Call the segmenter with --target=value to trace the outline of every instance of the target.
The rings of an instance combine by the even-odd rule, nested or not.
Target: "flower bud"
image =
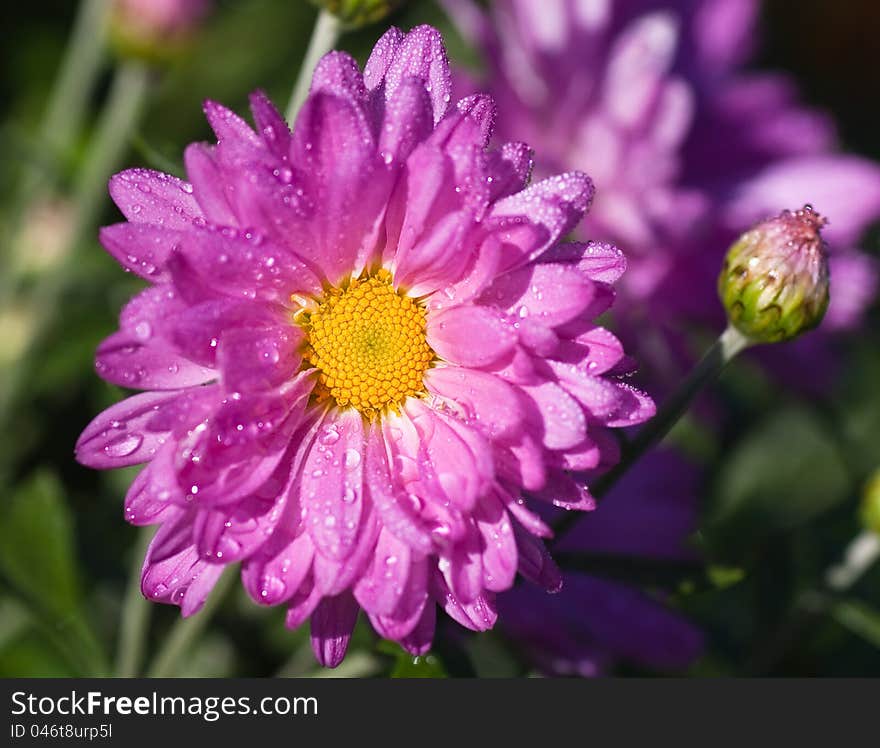
[[[753,342],[779,342],[789,340],[816,327],[822,321],[829,302],[829,273],[827,247],[819,234],[826,221],[809,206],[797,211],[783,211],[779,216],[762,221],[741,236],[728,251],[718,283],[719,294],[731,324]]]
[[[343,27],[349,29],[359,28],[381,20],[402,4],[403,0],[311,0],[314,4],[325,9],[337,18]]]
[[[113,0],[110,15],[110,39],[117,53],[122,57],[142,59],[151,62],[163,62],[177,55],[194,34],[211,9],[211,0]]]

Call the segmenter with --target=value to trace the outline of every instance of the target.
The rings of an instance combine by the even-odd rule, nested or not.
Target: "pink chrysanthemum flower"
[[[532,153],[520,142],[488,150],[495,105],[481,95],[450,105],[450,76],[440,33],[426,26],[405,34],[393,28],[378,42],[362,75],[352,57],[334,51],[321,60],[293,133],[262,93],[252,95],[255,131],[231,111],[209,101],[204,108],[219,143],[190,145],[184,157],[190,182],[147,170],[128,170],[111,179],[110,193],[129,221],[102,229],[101,242],[122,265],[153,284],[124,307],[120,329],[97,350],[97,372],[111,383],[148,390],[109,408],[89,425],[76,445],[79,461],[100,469],[149,462],[130,488],[124,506],[130,523],[160,525],[145,560],[142,589],[149,599],[180,605],[185,616],[198,611],[225,565],[241,561],[244,586],[259,604],[287,605],[290,628],[310,618],[317,659],[331,667],[341,661],[360,607],[378,633],[419,654],[430,648],[437,605],[470,630],[487,630],[496,621],[495,593],[512,586],[516,572],[553,591],[562,580],[540,540],[551,532],[523,501],[530,498],[577,510],[594,506],[582,478],[618,459],[610,429],[639,423],[654,413],[651,400],[618,378],[632,367],[616,339],[593,320],[613,302],[612,284],[624,269],[624,258],[612,246],[559,242],[583,217],[593,186],[585,175],[571,172],[527,187]]]

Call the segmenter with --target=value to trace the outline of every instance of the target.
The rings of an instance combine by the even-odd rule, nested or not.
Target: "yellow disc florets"
[[[298,321],[307,334],[303,356],[305,365],[318,369],[318,381],[314,393],[318,399],[332,398],[339,407],[353,407],[370,417],[388,408],[395,408],[408,397],[425,392],[423,378],[435,355],[426,340],[426,309],[415,300],[395,290],[389,273],[383,270],[373,275],[351,280],[347,287],[330,289],[309,313],[304,313]]]

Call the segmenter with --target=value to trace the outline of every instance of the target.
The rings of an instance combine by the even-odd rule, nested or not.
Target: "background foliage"
[[[21,206],[21,173],[48,166],[38,128],[74,16],[76,2],[47,0],[39,3],[5,3],[0,11],[0,219],[2,288],[8,303],[0,317],[0,390],[14,391],[0,430],[0,676],[84,675],[110,673],[128,576],[140,555],[138,531],[122,521],[121,499],[134,472],[97,473],[76,465],[71,454],[77,435],[94,414],[123,394],[94,376],[91,359],[98,341],[114,329],[119,309],[138,287],[97,244],[95,226],[120,219],[108,198],[102,201],[97,219],[66,258],[52,255],[60,234],[70,229],[69,198],[79,179],[98,112],[110,86],[110,61],[85,109],[86,119],[59,171],[47,174],[55,186],[50,220],[40,219],[26,251],[9,240]],[[841,344],[840,386],[819,395],[804,395],[791,383],[771,381],[748,355],[725,374],[716,391],[731,417],[722,433],[709,434],[683,423],[673,435],[709,469],[701,494],[703,521],[695,541],[706,555],[706,565],[651,574],[611,563],[603,572],[672,594],[676,605],[707,631],[707,654],[691,668],[691,675],[874,675],[880,673],[880,569],[876,566],[843,596],[830,591],[824,577],[860,530],[859,508],[867,481],[880,464],[880,311],[875,307],[866,330]],[[186,142],[211,139],[199,103],[210,96],[244,112],[248,91],[259,86],[280,103],[287,99],[316,15],[310,3],[279,0],[225,0],[193,47],[156,81],[126,162],[181,173],[180,155]],[[835,112],[848,149],[880,158],[880,99],[874,95],[880,84],[872,43],[880,29],[880,5],[873,0],[801,0],[796,14],[787,0],[767,0],[760,65],[793,72],[809,102]],[[259,609],[237,588],[225,596],[214,618],[175,666],[177,674],[196,676],[321,674],[311,657],[306,629],[286,631],[282,611]],[[530,668],[515,645],[494,633],[471,638],[450,626],[441,629],[435,653],[414,662],[361,626],[337,675],[389,675],[407,677],[526,675]],[[453,58],[476,63],[431,0],[414,0],[390,20],[403,28],[429,21],[445,31]],[[176,610],[153,606],[149,648],[155,648],[178,618]],[[340,45],[363,61],[381,27],[344,35]],[[32,294],[48,273],[62,277],[49,294]],[[880,231],[862,245],[880,255]],[[10,389],[14,367],[25,367],[20,386]]]

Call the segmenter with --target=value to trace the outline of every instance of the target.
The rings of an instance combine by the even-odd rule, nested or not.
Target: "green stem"
[[[870,530],[864,530],[856,536],[846,548],[842,561],[828,569],[825,576],[825,585],[835,593],[842,593],[848,591],[880,558],[880,535]]]
[[[214,587],[210,596],[201,611],[192,617],[179,619],[166,638],[162,647],[147,669],[147,677],[153,678],[174,677],[178,671],[182,659],[200,635],[219,606],[236,576],[237,566],[233,565],[226,568]]]
[[[728,327],[720,336],[670,398],[625,448],[621,461],[596,481],[590,488],[592,496],[599,498],[606,494],[617,482],[641,457],[662,440],[686,412],[697,395],[708,385],[716,379],[728,363],[740,352],[751,343],[733,327]],[[557,539],[569,530],[583,515],[579,512],[571,511],[562,516],[554,526],[555,534]]]
[[[75,22],[61,66],[59,75],[53,86],[44,118],[39,130],[39,146],[47,150],[41,154],[44,160],[48,158],[52,172],[57,172],[58,163],[64,160],[80,130],[91,93],[103,64],[105,49],[103,44],[109,0],[84,0],[80,4]],[[23,209],[47,184],[50,175],[45,168],[41,168],[34,164],[24,175],[19,200]]]
[[[152,606],[144,597],[141,590],[141,576],[143,561],[155,531],[154,527],[145,527],[140,531],[139,538],[135,551],[120,621],[119,639],[115,670],[115,677],[128,678],[137,677],[143,657]]]
[[[327,53],[333,49],[339,37],[341,28],[339,20],[327,10],[322,10],[319,15],[315,26],[292,93],[286,112],[286,121],[292,125],[298,113],[308,94],[313,74],[319,60]]]
[[[81,240],[85,231],[92,227],[106,195],[106,182],[124,155],[140,117],[150,85],[151,70],[140,62],[130,61],[119,67],[114,78],[105,108],[100,117],[93,140],[94,145],[85,166],[80,175],[75,188],[76,221],[71,240],[73,246]]]
[[[76,184],[74,198],[76,215],[73,226],[61,255],[63,259],[57,266],[38,279],[27,302],[32,311],[33,319],[29,345],[19,360],[9,371],[0,388],[0,425],[6,424],[13,404],[31,371],[37,349],[50,328],[58,306],[58,301],[76,274],[78,261],[74,250],[93,227],[105,197],[108,178],[124,156],[132,132],[136,126],[149,90],[150,70],[140,63],[129,62],[119,68],[114,78],[109,95],[92,140],[93,144],[85,166]],[[2,302],[10,303],[5,297]]]
[[[805,636],[828,614],[834,614],[835,606],[847,605],[847,600],[843,597],[852,587],[880,558],[880,536],[869,530],[863,530],[849,543],[840,562],[828,568],[819,583],[801,593],[793,606],[793,610],[776,632],[763,646],[756,649],[746,666],[747,673],[754,675],[763,675],[771,672],[783,660],[794,645]]]

